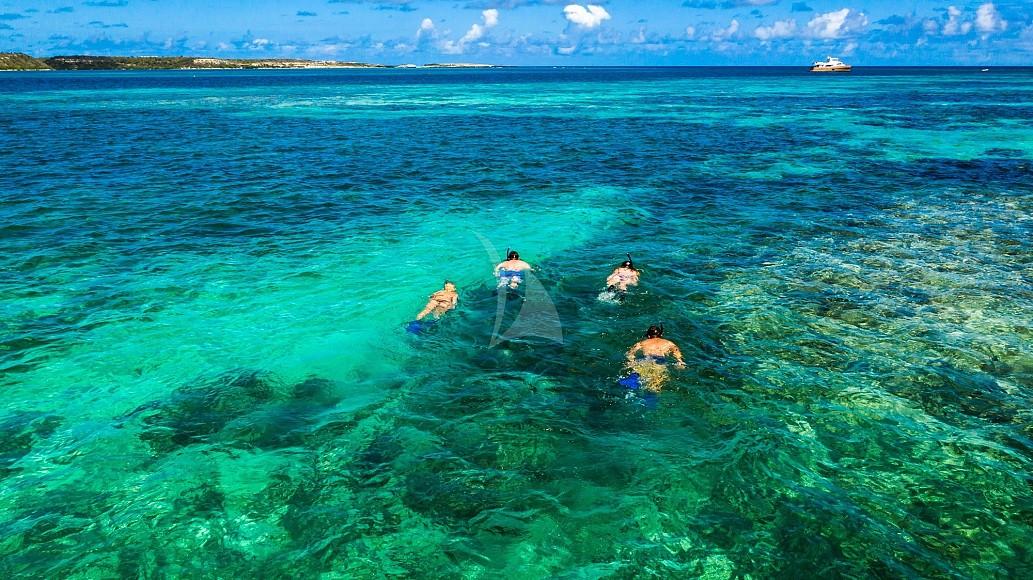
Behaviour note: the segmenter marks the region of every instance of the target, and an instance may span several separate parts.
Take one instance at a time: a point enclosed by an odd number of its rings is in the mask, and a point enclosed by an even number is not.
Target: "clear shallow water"
[[[734,577],[1003,577],[1033,570],[1030,395],[1032,389],[1033,71],[944,69],[925,76],[901,69],[871,69],[831,78],[788,69],[506,69],[498,70],[332,71],[6,74],[0,78],[0,290],[0,575],[84,577],[274,576],[531,578]],[[557,312],[563,344],[534,336],[499,342],[493,335],[498,303],[491,293],[492,254],[511,246],[533,265]],[[660,319],[689,362],[653,400],[619,387],[623,352]],[[432,333],[416,338],[402,329],[446,276],[461,289],[460,309]],[[627,251],[643,270],[643,284],[620,305],[596,301],[604,277]],[[521,305],[505,301],[504,331]]]

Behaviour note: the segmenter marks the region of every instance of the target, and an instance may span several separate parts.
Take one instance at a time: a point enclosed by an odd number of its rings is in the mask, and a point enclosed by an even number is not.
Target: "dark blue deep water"
[[[1033,574],[1033,69],[859,69],[841,76],[784,68],[554,69],[480,69],[0,73],[0,577],[77,578],[1006,578]],[[687,360],[653,392],[623,388],[624,352],[660,320]],[[535,266],[524,296],[493,296],[492,268],[508,247]],[[429,331],[415,336],[404,328],[447,277],[459,286],[459,306]],[[628,252],[643,274],[622,302],[600,295],[606,277]]]

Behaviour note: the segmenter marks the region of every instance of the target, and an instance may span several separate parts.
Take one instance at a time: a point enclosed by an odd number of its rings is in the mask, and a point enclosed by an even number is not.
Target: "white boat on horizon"
[[[842,62],[839,58],[828,56],[825,61],[817,61],[813,62],[810,71],[813,72],[849,72],[852,66]]]

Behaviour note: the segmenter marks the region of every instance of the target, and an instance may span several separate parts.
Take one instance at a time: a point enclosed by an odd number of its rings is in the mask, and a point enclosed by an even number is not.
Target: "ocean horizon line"
[[[0,71],[59,70],[209,70],[263,69],[295,70],[314,69],[399,69],[454,68],[490,69],[499,68],[588,69],[798,69],[812,66],[807,61],[796,64],[537,64],[482,63],[478,62],[379,63],[348,60],[316,59],[287,57],[241,58],[205,56],[105,55],[58,55],[38,57],[21,52],[0,52]],[[965,64],[858,64],[851,62],[852,68],[875,69],[1010,69],[1017,70],[1033,68],[1033,65],[998,65],[991,63]]]

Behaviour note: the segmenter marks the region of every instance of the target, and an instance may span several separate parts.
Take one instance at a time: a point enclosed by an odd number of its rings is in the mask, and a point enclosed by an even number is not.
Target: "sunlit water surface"
[[[400,577],[527,578],[1018,577],[1033,570],[1033,430],[1030,426],[1033,385],[1033,69],[860,69],[848,75],[810,75],[798,69],[502,69],[112,73],[4,73],[0,80],[0,557],[2,577]],[[656,395],[621,387],[624,351],[660,320],[688,362]],[[544,295],[496,299],[490,270],[508,246],[532,264]],[[447,277],[460,286],[460,307],[430,332],[413,336],[404,327]],[[597,300],[606,274],[630,252],[643,280],[622,302]],[[522,315],[534,324],[501,338]]]

